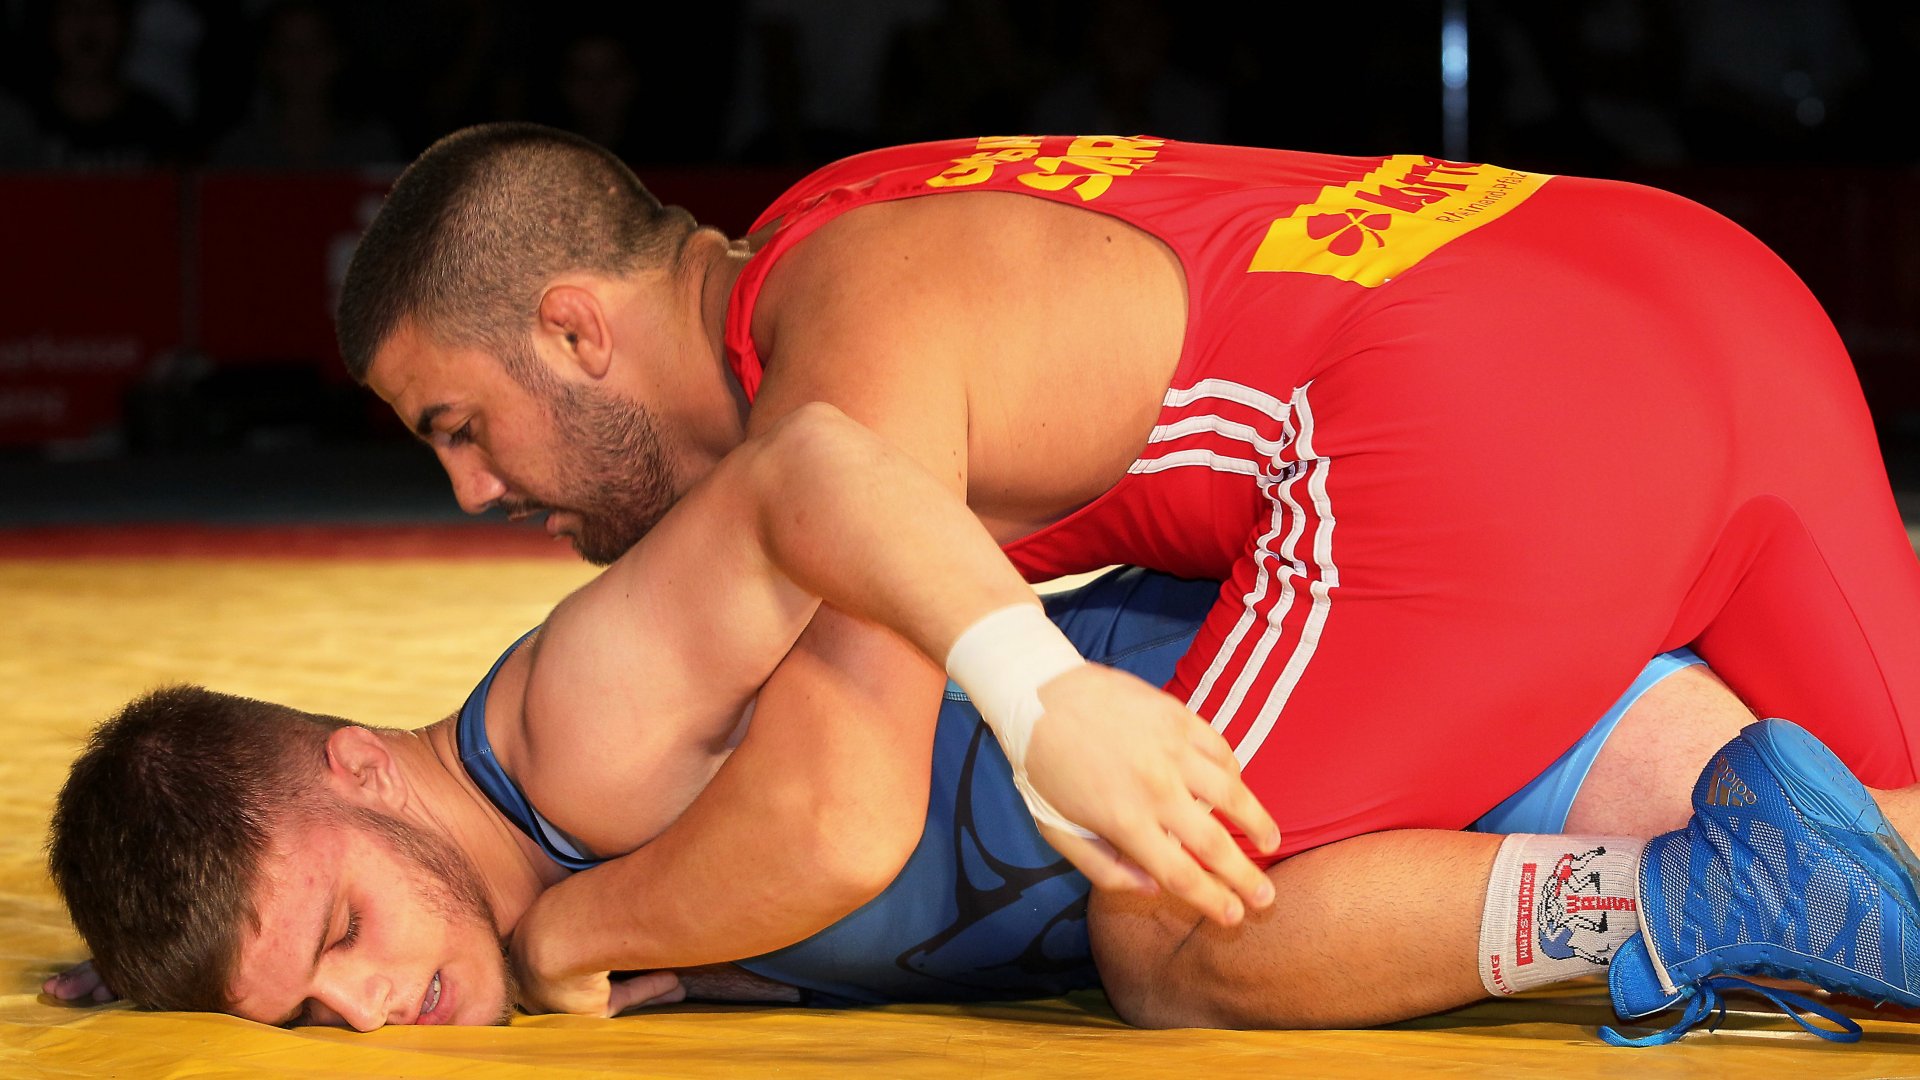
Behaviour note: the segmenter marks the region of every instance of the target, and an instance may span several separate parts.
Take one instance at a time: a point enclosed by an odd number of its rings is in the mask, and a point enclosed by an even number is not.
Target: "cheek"
[[[485,458],[495,473],[513,484],[537,488],[547,486],[559,471],[556,466],[558,450],[544,440],[534,437],[536,431],[527,428],[505,433],[485,446]]]

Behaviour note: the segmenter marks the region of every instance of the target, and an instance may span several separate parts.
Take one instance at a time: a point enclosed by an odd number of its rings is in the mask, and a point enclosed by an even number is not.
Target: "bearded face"
[[[578,554],[596,565],[608,565],[630,548],[656,524],[675,500],[669,465],[653,417],[647,409],[596,386],[568,384],[545,396],[556,440],[556,480],[563,490],[564,506],[580,518],[570,538]]]

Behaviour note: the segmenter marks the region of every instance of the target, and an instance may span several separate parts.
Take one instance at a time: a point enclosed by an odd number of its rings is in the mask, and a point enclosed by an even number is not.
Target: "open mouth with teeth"
[[[421,1008],[418,1015],[419,1021],[430,1022],[426,1018],[434,1012],[440,1002],[442,991],[442,977],[440,973],[436,972],[423,999]]]

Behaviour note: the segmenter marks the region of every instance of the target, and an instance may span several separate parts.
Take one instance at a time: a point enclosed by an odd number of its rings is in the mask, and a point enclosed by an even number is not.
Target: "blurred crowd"
[[[1104,131],[1356,153],[1441,149],[1439,26],[1448,11],[1464,12],[1469,32],[1470,147],[1474,156],[1523,167],[1606,174],[1640,166],[1788,161],[1909,162],[1917,156],[1905,126],[1915,109],[1920,5],[1869,0],[1587,0],[1573,5],[1514,0],[1385,0],[1344,10],[1306,3],[1183,4],[1162,0],[697,0],[682,4],[512,0],[0,0],[0,168],[109,169],[179,165],[319,169],[406,161],[439,135],[477,120],[532,119],[583,132],[637,164],[812,164],[867,147],[921,139],[1017,131]]]

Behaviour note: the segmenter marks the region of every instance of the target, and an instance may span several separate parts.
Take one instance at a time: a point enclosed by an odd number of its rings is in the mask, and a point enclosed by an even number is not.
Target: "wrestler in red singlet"
[[[1387,827],[1459,828],[1528,781],[1575,740],[1655,653],[1690,643],[1758,712],[1800,720],[1876,787],[1912,784],[1920,721],[1920,572],[1894,506],[1853,369],[1827,317],[1797,278],[1751,235],[1697,204],[1643,187],[1420,157],[1352,158],[1129,138],[1018,137],[917,145],[869,153],[825,168],[786,193],[754,226],[774,230],[737,282],[727,318],[728,356],[751,398],[761,364],[748,330],[760,285],[781,255],[834,216],[879,201],[956,192],[1011,191],[1113,216],[1161,240],[1185,266],[1190,309],[1184,349],[1153,433],[1123,480],[1088,507],[1006,548],[1030,580],[1122,562],[1225,581],[1219,602],[1169,688],[1224,733],[1285,834],[1287,853]]]

